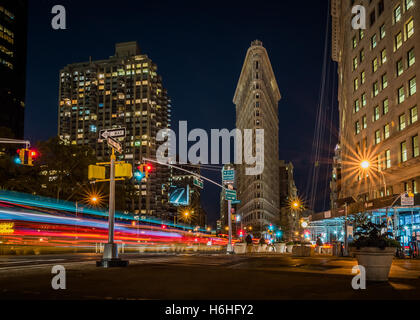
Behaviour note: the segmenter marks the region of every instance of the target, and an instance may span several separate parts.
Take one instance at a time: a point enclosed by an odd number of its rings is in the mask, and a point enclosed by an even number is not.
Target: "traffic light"
[[[145,174],[147,179],[149,177],[149,173],[151,172],[153,168],[152,165],[148,164],[146,164],[145,166],[144,164]]]
[[[18,156],[19,157],[15,159],[15,163],[18,164],[29,166],[33,166],[33,160],[38,156],[38,152],[36,150],[26,149],[19,149],[18,151],[17,149]]]
[[[149,174],[152,170],[153,169],[152,165],[148,164],[141,164],[141,165],[137,167],[137,171],[134,172],[134,178],[138,181],[140,182],[143,178],[149,178]]]
[[[141,171],[141,167],[140,165],[134,173],[134,179],[138,182],[140,182],[145,176],[145,174]]]

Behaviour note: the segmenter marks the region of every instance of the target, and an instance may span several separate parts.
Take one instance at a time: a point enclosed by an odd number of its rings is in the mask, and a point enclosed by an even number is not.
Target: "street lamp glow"
[[[360,165],[362,169],[366,169],[365,170],[369,168],[370,166],[370,162],[366,160],[362,161]]]

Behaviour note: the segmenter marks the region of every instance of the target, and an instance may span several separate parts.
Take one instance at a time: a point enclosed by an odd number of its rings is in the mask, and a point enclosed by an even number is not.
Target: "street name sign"
[[[233,201],[237,200],[237,191],[235,190],[231,190],[225,189],[225,199],[229,201]]]
[[[107,137],[107,140],[108,146],[114,149],[119,153],[122,153],[122,147],[121,143],[120,143],[111,137]]]
[[[203,180],[202,180],[198,178],[194,177],[193,182],[193,184],[201,189],[203,189],[204,185]]]
[[[229,184],[234,183],[235,177],[235,170],[222,170],[222,179],[224,184]]]

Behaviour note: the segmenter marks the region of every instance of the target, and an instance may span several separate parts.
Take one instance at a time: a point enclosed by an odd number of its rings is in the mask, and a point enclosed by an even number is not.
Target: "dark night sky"
[[[321,76],[326,16],[328,3],[320,0],[284,1],[205,1],[187,2],[183,1],[135,0],[104,1],[94,0],[63,0],[58,3],[67,8],[67,30],[54,31],[51,27],[51,8],[59,2],[46,0],[30,0],[28,59],[27,104],[25,136],[33,141],[44,140],[57,134],[58,77],[60,68],[70,63],[87,61],[91,55],[94,60],[107,58],[114,54],[114,43],[138,40],[141,50],[155,62],[173,103],[172,123],[177,124],[181,120],[188,120],[189,128],[202,128],[208,131],[212,128],[233,128],[235,123],[235,110],[232,101],[246,52],[252,40],[261,39],[268,52],[282,96],[279,106],[280,132],[280,158],[293,161],[298,189],[304,192],[306,188]],[[212,223],[219,215],[219,190],[207,184],[202,201]],[[218,174],[210,173],[209,178],[220,179]]]

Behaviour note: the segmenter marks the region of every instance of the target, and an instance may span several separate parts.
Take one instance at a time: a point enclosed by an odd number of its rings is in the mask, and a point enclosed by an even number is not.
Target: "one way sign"
[[[99,135],[99,139],[103,138],[106,139],[109,137],[114,138],[118,138],[125,137],[126,135],[126,128],[117,128],[115,129],[107,129],[101,130]]]

